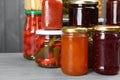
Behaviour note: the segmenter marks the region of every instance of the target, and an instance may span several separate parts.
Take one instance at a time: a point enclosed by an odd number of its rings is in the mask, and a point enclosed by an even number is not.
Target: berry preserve
[[[93,44],[94,58],[94,62],[93,67],[94,71],[98,72],[99,73],[109,75],[113,74],[117,74],[119,71],[119,60],[120,44],[120,27],[118,26],[98,26],[94,28],[95,30],[95,32],[93,36]]]

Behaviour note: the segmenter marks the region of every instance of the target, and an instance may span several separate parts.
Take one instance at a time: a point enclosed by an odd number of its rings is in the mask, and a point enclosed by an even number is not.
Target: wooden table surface
[[[29,61],[23,58],[22,54],[24,53],[0,53],[0,80],[120,80],[120,73],[116,75],[109,75],[111,76],[96,74],[98,73],[93,72],[92,69],[89,69],[89,70],[88,74],[81,76],[70,76],[63,73],[62,72],[60,68],[44,68],[38,67],[34,61]]]

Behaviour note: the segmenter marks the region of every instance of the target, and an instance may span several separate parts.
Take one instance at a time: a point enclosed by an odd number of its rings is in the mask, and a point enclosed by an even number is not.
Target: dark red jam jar
[[[95,31],[93,35],[93,53],[94,51],[93,57],[94,55],[93,64],[93,69],[96,73],[97,72],[101,74],[109,75],[116,74],[119,72],[119,60],[120,44],[120,27],[118,26],[98,26],[94,28]]]
[[[39,47],[37,42],[41,39],[38,38],[40,37],[36,35],[36,30],[41,29],[41,13],[43,12],[39,11],[34,11],[26,10],[25,12],[26,16],[26,20],[24,28],[24,46],[23,44],[24,48],[24,52],[23,50],[24,54],[23,54],[26,59],[33,60],[35,59],[34,54],[38,51],[40,46]]]
[[[120,27],[120,0],[107,0],[107,7],[106,11],[107,9],[106,14],[106,24],[109,25],[117,25],[118,26],[119,25]]]
[[[98,7],[97,9],[98,2],[96,1],[91,0],[87,0],[81,1],[83,0],[76,0],[74,1],[75,0],[71,1],[70,5],[69,6],[69,25],[72,26],[79,26],[90,27],[94,26],[98,24]]]

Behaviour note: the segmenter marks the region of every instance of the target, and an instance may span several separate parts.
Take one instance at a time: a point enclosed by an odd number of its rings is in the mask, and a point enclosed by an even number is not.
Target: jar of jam
[[[107,0],[107,4],[106,7],[107,7],[106,11],[107,9],[106,14],[106,24],[109,25],[113,25],[120,26],[120,0]]]
[[[42,0],[24,0],[25,4],[25,10],[41,10],[42,8]]]
[[[81,26],[88,27],[92,27],[98,24],[98,10],[97,6],[98,2],[93,0],[76,0],[74,1],[75,0],[71,1],[70,5],[69,6],[69,24],[72,26]]]
[[[77,76],[82,75],[87,73],[88,69],[88,39],[87,28],[83,28],[72,26],[74,27],[67,27],[69,26],[65,27],[62,29],[63,33],[61,39],[62,46],[61,53],[61,68],[64,73],[70,75]]]
[[[37,51],[38,49],[39,51],[39,46],[38,48],[36,40],[37,41],[39,39],[37,35],[36,34],[36,30],[41,29],[41,11],[30,11],[26,10],[25,12],[26,16],[26,21],[24,29],[24,56],[26,59],[33,60],[35,58],[34,55]]]
[[[120,44],[120,26],[102,26],[100,25],[94,28],[95,31],[93,37],[93,43],[94,59],[93,68],[95,72],[97,72],[101,74],[111,75],[112,74],[117,74],[119,71],[119,60]]]
[[[62,13],[63,9],[61,8],[63,8],[63,4],[62,0],[43,0],[42,5],[42,28],[48,30],[54,30],[61,29],[62,25]]]
[[[38,51],[35,55],[35,60],[38,65],[42,67],[54,68],[59,67],[60,67],[60,60],[61,46],[61,37],[62,31],[60,30],[49,30],[51,31],[45,30],[38,30],[37,33],[38,37],[39,35],[40,41],[39,43],[40,47]]]

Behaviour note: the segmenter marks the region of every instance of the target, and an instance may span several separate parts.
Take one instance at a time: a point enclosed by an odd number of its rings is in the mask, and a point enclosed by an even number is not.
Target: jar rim
[[[40,10],[25,10],[25,14],[42,14],[42,11]]]
[[[70,26],[65,26],[62,28],[62,32],[65,33],[87,33],[88,31],[88,29],[84,27],[80,26],[82,27]]]
[[[99,25],[95,26],[93,30],[98,31],[120,31],[120,26],[116,26],[104,25]]]
[[[62,33],[62,31],[60,30],[37,30],[36,33],[38,35],[61,35]]]
[[[98,1],[96,0],[73,0],[69,3],[74,4],[98,4]]]

